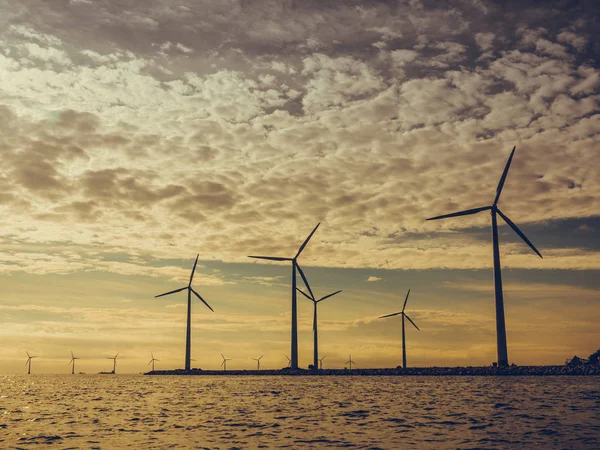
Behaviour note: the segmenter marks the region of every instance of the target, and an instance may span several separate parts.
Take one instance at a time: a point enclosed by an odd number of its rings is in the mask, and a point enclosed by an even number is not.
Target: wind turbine
[[[155,368],[155,361],[161,361],[159,360],[154,358],[152,351],[151,353],[151,359],[148,365],[152,364],[152,372],[154,372]]]
[[[258,358],[250,358],[252,359],[256,361],[257,361],[257,370],[260,370],[260,362],[261,358],[265,355],[262,355]]]
[[[327,357],[325,356],[324,356],[318,360],[319,362],[319,369],[323,370],[323,360]]]
[[[116,372],[117,358],[119,353],[118,353],[114,356],[116,357],[108,357],[105,359],[112,359],[113,361],[113,369],[112,373],[115,374],[116,374]]]
[[[222,366],[224,371],[228,370],[227,369],[226,366],[226,362],[231,360],[233,359],[229,359],[225,358],[223,354],[221,352],[221,355],[223,359],[223,361],[221,365]]]
[[[28,358],[25,364],[26,365],[28,366],[28,376],[31,372],[31,360],[38,356],[32,355],[28,355],[30,354],[26,351]]]
[[[81,359],[79,358],[74,356],[73,352],[71,351],[72,358],[71,359],[69,363],[69,365],[72,365],[72,374],[74,374],[75,360]]]
[[[309,291],[312,295],[304,274],[301,268],[297,263],[297,259],[300,255],[319,226],[319,222],[303,243],[293,258],[274,257],[266,256],[248,256],[252,258],[279,261],[292,261],[292,301],[291,324],[291,363],[290,367],[293,369],[298,369],[298,344],[297,321],[297,305],[296,282],[296,269],[297,269]]]
[[[405,300],[402,311],[396,313],[385,315],[378,318],[385,318],[400,315],[402,315],[402,358],[403,368],[407,368],[406,359],[406,351],[405,328],[405,318],[409,320],[412,325],[418,330],[421,331],[416,324],[410,318],[404,311],[405,311],[406,306],[410,292],[410,288],[407,294]]]
[[[508,366],[508,355],[506,339],[506,331],[504,311],[499,244],[497,218],[497,214],[505,221],[538,256],[542,257],[542,255],[521,231],[498,207],[498,203],[516,147],[516,145],[512,150],[507,162],[496,190],[496,195],[492,205],[480,207],[430,218],[425,220],[434,220],[457,216],[470,215],[489,210],[491,211],[492,227],[494,275],[496,318],[497,344],[497,362],[499,366]]]
[[[349,370],[352,370],[352,364],[356,364],[355,363],[352,359],[350,353],[349,358],[349,360],[344,364],[349,364]]]
[[[192,368],[190,362],[191,360],[191,295],[192,293],[208,307],[211,311],[215,312],[210,306],[191,286],[193,279],[199,256],[198,254],[193,267],[188,285],[182,288],[171,291],[155,296],[156,298],[180,292],[187,289],[188,293],[187,316],[186,343],[185,370],[188,371]]]
[[[319,366],[318,351],[318,340],[317,317],[317,307],[318,303],[341,292],[341,289],[335,292],[327,295],[317,300],[315,298],[311,290],[310,292],[310,296],[298,288],[297,289],[300,293],[313,302],[314,307],[313,318],[313,327],[314,345],[314,349],[313,370],[317,371]],[[305,280],[305,283],[308,288],[308,284]]]
[[[288,361],[288,366],[287,366],[288,368],[291,367],[291,360],[286,354],[285,356]]]

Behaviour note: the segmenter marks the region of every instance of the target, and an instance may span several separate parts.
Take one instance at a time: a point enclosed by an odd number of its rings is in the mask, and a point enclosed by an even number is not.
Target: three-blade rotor
[[[419,328],[405,312],[405,310],[410,293],[410,289],[409,289],[406,296],[403,306],[403,309],[399,312],[393,313],[378,317],[381,318],[386,318],[401,315],[407,319],[408,319],[411,324],[419,331],[421,330]]]

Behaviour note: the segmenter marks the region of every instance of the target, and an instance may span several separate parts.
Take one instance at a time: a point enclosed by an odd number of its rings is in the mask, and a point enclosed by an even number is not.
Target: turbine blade
[[[149,366],[152,362],[152,359],[148,364]]]
[[[264,355],[261,355],[258,359],[260,360]]]
[[[225,358],[223,354],[221,352],[222,359],[225,360]]]
[[[314,299],[312,298],[307,294],[300,289],[298,288],[295,289],[300,292],[303,295],[310,300],[314,301]]]
[[[27,350],[26,352],[27,356],[30,357],[29,353],[28,352]]]
[[[225,364],[225,360],[224,359],[221,365],[221,367]]]
[[[419,327],[412,321],[408,315],[404,314],[404,315],[416,329],[420,331]]]
[[[116,360],[119,354],[118,352],[115,356],[115,358]]]
[[[381,318],[385,318],[395,316],[402,314],[402,312],[398,312],[396,313],[390,314],[378,317]]]
[[[316,301],[319,302],[320,302],[337,294],[343,291],[341,290],[339,290],[335,292],[325,296],[318,300]]]
[[[476,214],[482,211],[488,210],[491,209],[491,206],[487,206],[483,207],[480,207],[453,213],[437,216],[431,218],[425,219],[428,220],[435,220],[459,216]]]
[[[191,273],[189,284],[188,286],[191,286],[194,275],[196,268],[199,256],[199,254],[198,254],[194,264],[193,269]]]
[[[304,283],[310,294],[312,300],[314,301],[314,295],[306,278],[303,271],[299,265],[294,261],[294,263],[296,266],[299,272]]]
[[[192,288],[190,286],[191,291],[200,299],[213,313],[214,311],[210,305]]]
[[[156,298],[180,292],[188,288],[187,287],[187,286],[185,287],[171,291],[158,295],[157,295],[153,298]]]
[[[497,205],[503,188],[512,159],[516,149],[516,145],[512,150],[507,162],[500,180],[498,186],[497,185],[496,196],[493,205]]]
[[[407,294],[405,300],[403,307],[402,312],[404,312],[408,299],[410,293],[410,289],[409,289]]]
[[[536,248],[529,240],[521,231],[514,222],[513,222],[505,215],[498,209],[496,209],[498,213],[507,224],[521,237],[524,242],[528,244],[531,249],[541,258],[543,258],[541,254]]]
[[[313,235],[316,231],[320,224],[320,221],[303,243],[299,249],[294,259],[298,258],[306,246]]]
[[[275,257],[263,256],[247,256],[250,258],[261,259],[277,261],[291,261],[294,259],[292,258]]]

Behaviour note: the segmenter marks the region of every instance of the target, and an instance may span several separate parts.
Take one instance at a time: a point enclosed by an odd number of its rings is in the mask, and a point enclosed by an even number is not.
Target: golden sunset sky
[[[504,224],[500,229],[509,359],[516,364],[561,364],[572,355],[586,356],[600,347],[600,150],[598,9],[594,2],[573,2],[542,7],[540,2],[513,2],[503,8],[490,1],[194,1],[0,0],[0,373],[23,373],[26,351],[35,355],[34,373],[69,372],[70,350],[78,357],[77,371],[92,373],[113,368],[107,357],[119,353],[118,373],[147,371],[151,351],[158,360],[157,370],[184,366],[186,293],[155,299],[155,295],[186,285],[196,254],[201,256],[193,286],[215,310],[193,301],[192,352],[196,367],[219,369],[222,353],[232,359],[227,368],[254,368],[252,358],[264,354],[262,368],[283,368],[290,350],[290,265],[249,260],[246,255],[292,256],[317,223],[322,223],[299,260],[318,297],[342,288],[343,292],[319,305],[320,352],[326,367],[342,367],[350,352],[358,367],[392,367],[401,363],[400,318],[377,319],[400,310],[407,290],[412,289],[407,312],[422,330],[407,329],[408,366],[487,365],[496,360],[491,231],[489,213],[425,223],[427,217],[490,204],[511,148],[518,146],[499,205],[545,256],[541,260]],[[312,304],[299,296],[300,362],[305,368],[312,359]]]

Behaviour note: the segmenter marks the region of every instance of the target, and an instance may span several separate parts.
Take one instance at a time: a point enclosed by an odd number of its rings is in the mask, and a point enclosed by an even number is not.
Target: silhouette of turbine
[[[405,311],[406,306],[410,292],[410,288],[407,294],[405,300],[402,311],[396,313],[385,315],[378,318],[385,318],[400,315],[402,315],[402,360],[403,368],[407,368],[406,361],[406,351],[405,328],[405,318],[409,320],[412,325],[418,330],[421,331],[416,324],[410,318],[404,311]]]
[[[318,303],[339,293],[343,291],[339,290],[335,292],[327,295],[317,300],[315,298],[312,292],[309,289],[310,296],[298,288],[297,289],[300,293],[313,302],[314,309],[313,316],[313,327],[314,347],[313,370],[318,370],[319,365],[318,352],[318,338],[317,315],[317,307]],[[307,280],[304,281],[308,288]]]
[[[291,360],[286,354],[285,356],[288,361],[288,366],[287,366],[288,368],[291,367]]]
[[[26,351],[27,356],[28,356],[27,360],[25,364],[26,365],[28,366],[28,376],[31,372],[31,360],[38,356],[32,355],[28,355],[30,354]]]
[[[257,370],[260,370],[260,362],[261,358],[265,355],[262,355],[258,358],[250,358],[252,359],[256,361],[257,361]]]
[[[541,254],[529,240],[521,231],[498,207],[498,203],[516,147],[516,145],[512,150],[507,162],[496,190],[496,195],[493,204],[489,206],[480,207],[430,218],[425,220],[435,220],[452,217],[459,216],[476,214],[483,211],[491,210],[492,227],[494,275],[495,295],[496,322],[497,340],[497,362],[499,366],[508,366],[508,353],[507,349],[505,320],[500,258],[498,233],[497,218],[497,213],[535,253],[542,258]]]
[[[151,359],[148,365],[152,364],[152,372],[154,372],[155,368],[155,361],[161,361],[159,360],[154,358],[152,351],[151,353]]]
[[[189,371],[191,368],[190,360],[191,362],[191,295],[192,293],[207,306],[210,310],[214,312],[212,308],[191,286],[196,268],[199,256],[198,254],[193,267],[188,285],[182,288],[171,291],[155,296],[156,298],[180,292],[187,289],[188,293],[187,316],[186,341],[185,371]]]
[[[81,359],[79,358],[74,356],[73,352],[71,350],[71,355],[72,357],[69,363],[69,365],[72,365],[72,374],[74,374],[75,360]]]
[[[319,362],[319,369],[323,370],[323,360],[327,357],[325,356],[324,356],[318,360]]]
[[[223,354],[221,352],[221,355],[223,359],[223,361],[221,365],[222,366],[224,371],[228,370],[227,369],[226,366],[226,362],[229,361],[233,360],[231,359],[229,359],[225,358]]]
[[[349,370],[352,370],[352,364],[356,364],[355,363],[352,359],[350,353],[349,358],[349,360],[343,364],[346,364],[344,365],[348,364],[349,366]]]
[[[117,358],[119,353],[118,353],[114,356],[116,357],[108,357],[105,359],[112,359],[113,361],[113,369],[112,373],[115,374],[116,374],[116,372]]]
[[[297,305],[296,282],[296,269],[297,269],[310,293],[310,288],[307,283],[306,278],[301,268],[297,263],[297,259],[300,255],[319,226],[319,222],[303,243],[293,258],[274,257],[266,256],[248,256],[252,258],[279,261],[292,261],[292,301],[291,324],[291,369],[298,369],[298,345],[297,322]]]

